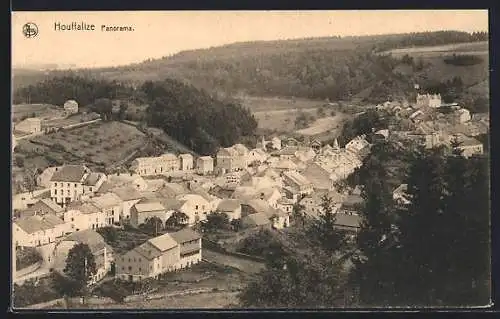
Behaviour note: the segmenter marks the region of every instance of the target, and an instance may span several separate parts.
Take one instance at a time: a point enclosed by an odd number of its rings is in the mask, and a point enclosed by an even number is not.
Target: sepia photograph
[[[74,311],[146,310],[347,309],[470,309],[491,307],[490,136],[489,10],[308,10],[294,11],[12,11],[11,28],[11,310]]]

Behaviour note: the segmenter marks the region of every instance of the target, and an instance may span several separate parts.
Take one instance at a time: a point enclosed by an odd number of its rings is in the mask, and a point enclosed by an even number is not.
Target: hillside
[[[293,40],[238,43],[208,49],[185,51],[171,56],[120,67],[70,71],[56,71],[50,72],[44,76],[75,74],[80,76],[111,80],[138,86],[147,80],[163,80],[167,78],[174,78],[211,92],[226,95],[240,94],[271,97],[280,96],[336,100],[350,98],[362,92],[361,97],[368,102],[378,102],[382,97],[386,98],[389,91],[397,97],[406,95],[414,80],[419,78],[419,74],[406,74],[396,69],[401,62],[400,56],[374,53],[411,46],[440,46],[461,43],[480,42],[488,39],[488,35],[484,33],[469,34],[464,32],[444,31],[406,34],[354,37],[336,37]],[[14,75],[14,87],[26,86],[42,75]],[[422,69],[420,73],[425,74],[429,71],[429,80],[441,80],[442,72],[435,72],[431,69]],[[448,77],[465,76],[457,69],[446,70]]]

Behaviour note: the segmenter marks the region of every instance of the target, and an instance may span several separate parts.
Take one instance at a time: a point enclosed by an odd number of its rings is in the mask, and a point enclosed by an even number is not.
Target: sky
[[[488,10],[394,10],[390,11],[364,10],[362,11],[188,11],[62,12],[12,12],[12,64],[16,67],[44,64],[57,64],[61,66],[88,67],[97,67],[123,65],[174,54],[180,51],[217,46],[237,42],[331,36],[367,35],[445,30],[454,30],[470,32],[488,30]],[[55,23],[69,24],[73,22],[78,23],[95,24],[95,31],[55,31]],[[23,25],[29,22],[34,23],[38,26],[38,36],[27,39],[23,34]],[[131,26],[133,31],[101,31],[101,25],[114,26]]]

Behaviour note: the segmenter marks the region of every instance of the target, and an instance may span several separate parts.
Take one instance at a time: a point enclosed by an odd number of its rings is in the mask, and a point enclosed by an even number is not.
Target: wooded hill
[[[258,96],[291,96],[318,99],[347,99],[357,95],[369,102],[377,102],[391,93],[396,96],[405,96],[413,86],[413,74],[396,72],[397,66],[404,63],[398,58],[374,53],[391,49],[412,46],[452,44],[488,40],[488,33],[471,33],[452,31],[442,31],[405,34],[355,37],[335,37],[277,41],[269,41],[238,43],[207,49],[186,51],[159,59],[150,59],[141,63],[118,67],[69,71],[55,71],[44,74],[38,73],[14,75],[14,87],[26,86],[43,78],[75,73],[80,76],[115,80],[137,86],[148,80],[163,80],[167,78],[174,78],[201,88],[226,95],[233,95],[239,93]],[[425,72],[425,64],[414,72]]]

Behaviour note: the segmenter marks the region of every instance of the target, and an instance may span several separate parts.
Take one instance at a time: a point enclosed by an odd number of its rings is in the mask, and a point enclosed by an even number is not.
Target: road
[[[204,248],[202,254],[203,258],[211,262],[217,263],[236,268],[246,273],[253,274],[257,273],[265,268],[265,264],[261,262],[245,259],[234,256],[224,254],[217,252]]]

